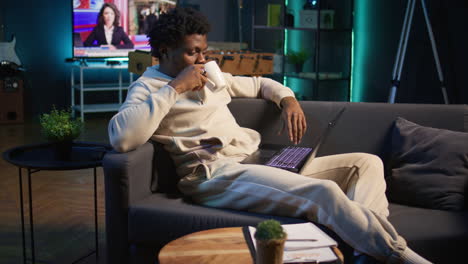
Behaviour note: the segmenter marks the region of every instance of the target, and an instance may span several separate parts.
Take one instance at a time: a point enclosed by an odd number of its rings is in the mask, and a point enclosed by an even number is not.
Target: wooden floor
[[[93,169],[60,172],[42,171],[32,174],[33,209],[35,236],[36,259],[37,263],[57,264],[70,263],[94,250],[94,211],[93,188]],[[18,168],[0,158],[0,264],[23,263]],[[21,124],[0,124],[0,152],[19,145],[44,142],[37,121],[31,121]],[[98,168],[98,212],[100,257],[98,262],[93,254],[77,263],[81,264],[105,263],[105,230],[104,207],[104,189],[102,168]],[[107,132],[107,123],[111,114],[102,114],[98,116],[90,115],[86,117],[84,132],[78,140],[85,141],[108,143]],[[25,218],[27,231],[26,236],[27,257],[30,257],[29,244],[29,214],[25,213]],[[27,178],[23,169],[23,190],[25,194],[25,211],[29,212],[27,200]]]

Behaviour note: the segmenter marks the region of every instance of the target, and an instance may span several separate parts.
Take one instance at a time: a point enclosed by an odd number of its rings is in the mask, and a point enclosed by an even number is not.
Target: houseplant
[[[304,50],[297,51],[289,50],[286,56],[289,63],[294,65],[295,67],[295,72],[298,73],[302,72],[303,66],[305,62],[310,56],[308,52]]]
[[[283,263],[283,258],[284,244],[286,240],[287,235],[278,221],[274,220],[265,220],[267,221],[260,222],[257,227],[254,236],[256,240],[256,264],[278,264]]]
[[[71,111],[59,110],[58,111],[54,106],[50,113],[45,113],[40,116],[40,123],[42,130],[43,135],[52,143],[55,151],[55,155],[57,159],[62,160],[68,160],[70,159],[72,144],[73,140],[77,138],[80,134],[82,129],[82,123],[80,119],[73,119],[71,115]]]

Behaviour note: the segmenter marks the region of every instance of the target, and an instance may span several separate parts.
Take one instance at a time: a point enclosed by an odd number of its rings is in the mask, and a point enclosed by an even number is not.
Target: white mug
[[[216,62],[217,61],[211,61],[204,64],[204,67],[208,81],[206,85],[211,91],[216,92],[226,88],[227,84],[225,79],[221,70]]]

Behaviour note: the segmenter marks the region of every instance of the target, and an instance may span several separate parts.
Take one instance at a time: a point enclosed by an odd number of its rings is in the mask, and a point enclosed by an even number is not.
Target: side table
[[[95,242],[95,251],[88,254],[73,262],[73,264],[95,253],[97,259],[99,258],[98,237],[97,199],[97,177],[96,168],[102,165],[102,158],[106,151],[112,150],[110,146],[105,144],[86,142],[73,142],[72,151],[71,156],[69,160],[60,160],[55,157],[54,148],[52,143],[35,144],[16,147],[8,150],[3,153],[4,160],[18,167],[19,184],[21,212],[22,236],[23,256],[23,263],[27,262],[26,256],[25,233],[24,208],[22,176],[22,169],[26,169],[28,178],[29,214],[30,238],[32,263],[35,263],[34,230],[33,218],[32,187],[31,175],[42,170],[73,170],[94,168],[94,198]]]

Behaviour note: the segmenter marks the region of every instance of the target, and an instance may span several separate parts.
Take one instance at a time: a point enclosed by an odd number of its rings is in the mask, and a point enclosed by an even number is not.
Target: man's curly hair
[[[191,8],[186,8],[178,7],[169,11],[168,13],[160,15],[158,20],[152,25],[148,34],[149,42],[151,49],[151,54],[159,59],[161,58],[160,49],[161,46],[173,47],[175,48],[180,46],[183,42],[185,36],[195,34],[206,35],[210,30],[210,25],[206,17],[201,13]]]

